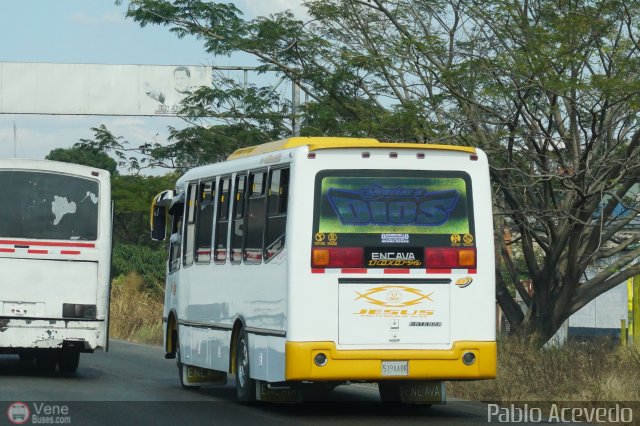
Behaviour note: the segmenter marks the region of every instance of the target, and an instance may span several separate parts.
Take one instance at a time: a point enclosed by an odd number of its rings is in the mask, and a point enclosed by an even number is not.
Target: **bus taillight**
[[[334,267],[338,268],[361,267],[364,263],[364,249],[361,247],[347,247],[343,248],[333,247],[325,247],[321,248],[312,248],[312,267]]]
[[[446,269],[467,268],[474,269],[476,266],[476,248],[425,248],[425,266],[430,269]]]

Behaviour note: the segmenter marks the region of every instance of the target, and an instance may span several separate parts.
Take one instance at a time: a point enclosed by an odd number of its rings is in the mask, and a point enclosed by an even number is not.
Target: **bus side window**
[[[196,234],[197,247],[196,252],[195,261],[199,263],[209,263],[211,258],[211,250],[213,217],[215,194],[213,190],[213,181],[202,181],[198,187],[198,200]]]
[[[183,251],[183,262],[184,266],[189,266],[193,264],[195,240],[195,223],[197,206],[198,202],[197,195],[197,183],[191,183],[188,188],[186,201],[185,233]]]
[[[169,274],[179,269],[181,254],[181,239],[182,229],[183,209],[183,205],[182,203],[173,207],[172,217],[171,234],[169,248]]]
[[[220,179],[217,194],[217,214],[216,221],[215,244],[215,254],[214,261],[217,263],[225,263],[227,258],[227,243],[229,216],[231,179],[228,177],[224,177]]]
[[[245,263],[262,263],[264,229],[265,225],[266,205],[266,179],[267,175],[266,171],[259,171],[250,173],[248,189],[246,224],[246,238],[243,259]]]
[[[288,199],[289,175],[289,169],[276,169],[269,172],[269,184],[267,194],[267,217],[265,241],[265,261],[268,261],[281,252],[284,247],[286,226],[286,219]]]
[[[240,263],[242,256],[242,245],[244,232],[245,192],[247,176],[237,174],[235,180],[235,188],[233,202],[233,216],[231,242],[231,263]]]

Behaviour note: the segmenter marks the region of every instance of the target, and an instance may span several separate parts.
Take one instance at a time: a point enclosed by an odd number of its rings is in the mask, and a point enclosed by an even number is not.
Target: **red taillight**
[[[347,268],[362,267],[364,263],[364,249],[361,247],[352,248],[352,247],[339,248],[335,247],[324,247],[320,248],[312,248],[312,267],[317,268]]]
[[[425,266],[429,269],[453,269],[462,268],[475,269],[477,264],[476,257],[476,249],[464,247],[465,248],[425,248]]]

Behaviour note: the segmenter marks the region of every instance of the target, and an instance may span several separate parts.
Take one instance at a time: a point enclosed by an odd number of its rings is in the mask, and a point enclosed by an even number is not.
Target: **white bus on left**
[[[18,354],[22,360],[35,360],[42,370],[50,372],[57,368],[64,373],[76,372],[81,352],[92,352],[97,349],[107,349],[112,225],[110,176],[108,171],[82,165],[40,160],[0,159],[0,186],[3,192],[3,205],[0,211],[0,353]]]

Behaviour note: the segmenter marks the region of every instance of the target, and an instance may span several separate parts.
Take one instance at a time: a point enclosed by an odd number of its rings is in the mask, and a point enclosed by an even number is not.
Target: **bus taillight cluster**
[[[406,260],[372,261],[365,261],[365,249],[361,247],[321,247],[323,248],[312,248],[312,268],[363,268],[368,266],[381,267],[423,267],[427,269],[456,269],[461,268],[474,269],[477,267],[476,248],[470,247],[457,248],[430,247],[424,249],[424,263],[417,260],[405,261]]]

